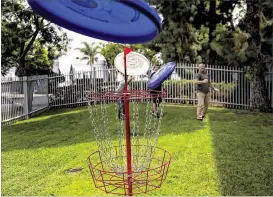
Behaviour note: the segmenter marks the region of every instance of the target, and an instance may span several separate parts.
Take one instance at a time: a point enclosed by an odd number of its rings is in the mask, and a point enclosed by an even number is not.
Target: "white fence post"
[[[28,77],[24,76],[26,77],[23,77],[23,85],[24,101],[23,107],[24,109],[24,113],[27,120],[29,117],[29,113],[28,98],[28,82],[27,84],[28,80]]]
[[[46,82],[45,80],[46,86],[46,93],[47,105],[48,109],[49,107],[49,90],[48,92],[49,88],[48,85],[49,79],[49,75],[46,75]]]

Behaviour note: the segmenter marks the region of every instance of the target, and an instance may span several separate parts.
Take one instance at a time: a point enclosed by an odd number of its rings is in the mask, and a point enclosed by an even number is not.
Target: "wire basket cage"
[[[124,195],[128,195],[128,187],[133,188],[135,194],[144,194],[157,188],[159,188],[166,177],[171,159],[170,154],[166,151],[157,147],[158,139],[160,133],[160,129],[164,112],[164,106],[159,104],[166,93],[164,91],[160,92],[156,91],[140,90],[129,90],[131,91],[118,93],[116,92],[99,92],[101,93],[89,92],[87,96],[89,103],[89,108],[91,123],[91,127],[99,150],[92,154],[88,158],[88,164],[95,186],[100,189],[108,193]],[[130,135],[130,152],[131,166],[132,170],[128,173],[128,154],[126,140],[128,128]],[[125,101],[129,102],[129,114],[125,119],[124,105]],[[124,123],[129,120],[129,126]],[[157,108],[157,112],[153,111]]]
[[[123,171],[111,171],[112,169],[107,165],[109,162],[113,162],[113,160],[121,160],[127,156],[125,155],[120,155],[120,147],[116,145],[115,150],[115,155],[110,160],[103,160],[99,151],[92,153],[88,158],[88,164],[92,178],[96,188],[98,188],[106,193],[116,194],[117,195],[128,195],[128,189],[129,185],[128,180],[128,171],[121,172]],[[132,187],[134,191],[134,194],[146,194],[146,193],[161,187],[162,183],[166,178],[169,166],[171,161],[171,157],[170,153],[162,149],[156,147],[152,158],[147,158],[147,156],[139,155],[135,156],[136,159],[151,159],[148,168],[141,171],[132,171]],[[138,146],[132,146],[133,149],[137,149],[141,147]],[[147,149],[154,149],[154,147],[147,147]]]

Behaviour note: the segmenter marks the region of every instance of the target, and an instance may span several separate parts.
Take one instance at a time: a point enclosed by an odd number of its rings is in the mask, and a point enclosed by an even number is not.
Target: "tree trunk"
[[[25,46],[25,42],[22,42],[21,44],[20,51],[19,64],[16,70],[16,73],[14,73],[18,76],[29,76],[30,74],[27,69],[26,66],[26,62],[25,57],[26,59],[27,54],[30,50],[38,35],[40,31],[38,18],[37,17],[35,22],[36,26],[36,30],[31,38],[30,42],[28,43],[26,47]],[[28,104],[28,112],[31,112],[32,108],[33,97],[34,89],[35,86],[37,81],[31,81],[31,80],[27,82],[27,86]],[[30,76],[29,78],[31,78]]]
[[[216,19],[217,16],[216,11],[216,0],[212,1],[210,1],[209,17],[209,45],[212,42],[215,36],[214,37],[213,33],[216,29],[216,22],[217,24]],[[215,51],[214,50],[210,48],[209,58],[209,62],[207,63],[214,65],[215,63],[215,59],[217,55]]]
[[[28,89],[27,87],[28,95],[27,93],[28,97],[28,111],[30,112],[32,111],[32,107],[33,97],[35,85],[37,84],[37,80],[31,80],[27,82],[28,86],[27,84]]]
[[[261,0],[257,1],[252,1],[248,0],[246,1],[247,5],[246,24],[246,32],[252,35],[248,41],[250,48],[248,49],[257,53],[252,57],[248,57],[248,61],[250,64],[251,90],[250,99],[251,103],[250,108],[252,110],[264,112],[270,112],[270,107],[267,89],[266,87],[265,78],[266,66],[263,62],[261,47],[262,45],[261,39],[262,41],[261,22],[261,18],[260,20],[262,9]]]
[[[25,76],[30,75],[27,73],[26,62],[25,58],[27,54],[30,50],[38,35],[40,30],[39,26],[38,19],[36,19],[36,30],[32,36],[30,41],[29,42],[25,48],[25,42],[22,42],[20,48],[20,50],[19,65],[16,70],[16,75],[19,76]]]
[[[17,68],[16,69],[16,76],[23,77],[23,76],[27,76],[27,74],[25,66],[25,58],[21,58],[20,56],[19,60],[18,64],[19,64]],[[25,42],[22,42],[20,46],[20,55],[24,53],[25,46]]]
[[[261,65],[257,64],[253,64],[251,67],[250,71],[250,75],[251,79],[250,84],[251,91],[250,96],[250,110],[252,111],[269,112],[270,110],[270,104],[268,96],[268,91],[266,87],[264,72]]]

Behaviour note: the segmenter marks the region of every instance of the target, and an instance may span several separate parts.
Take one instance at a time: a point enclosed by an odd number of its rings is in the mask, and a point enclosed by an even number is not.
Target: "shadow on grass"
[[[26,149],[36,149],[44,147],[58,147],[95,141],[93,133],[91,129],[91,119],[87,107],[80,107],[75,109],[62,109],[52,110],[37,117],[22,121],[12,125],[6,126],[2,128],[2,151],[6,151]],[[192,125],[192,120],[196,111],[192,108],[184,108],[166,107],[161,129],[161,135],[172,133],[177,134],[184,132],[192,132],[203,127],[202,123]],[[116,127],[116,107],[112,104],[109,108],[109,125],[113,140],[117,139],[118,133]],[[138,118],[140,118],[140,124],[145,122],[145,113],[146,105],[140,105],[140,111],[144,114]],[[102,124],[97,127],[101,127],[103,123]],[[143,125],[140,127],[144,128]]]
[[[244,111],[210,110],[209,117],[209,123],[212,135],[214,150],[214,155],[217,162],[218,175],[220,183],[221,195],[236,196],[262,196],[273,195],[273,132],[273,118],[272,114],[261,114],[257,115],[246,113]]]
[[[91,133],[88,125],[90,121],[86,118],[88,114],[87,110],[76,111],[73,113],[69,113],[57,114],[59,110],[55,110],[48,113],[47,112],[41,116],[30,119],[26,121],[19,122],[15,124],[3,127],[2,130],[2,151],[6,151],[26,149],[35,149],[45,147],[54,147],[70,145],[80,143],[89,142],[93,140],[93,137]],[[67,112],[71,112],[71,110],[67,110]]]

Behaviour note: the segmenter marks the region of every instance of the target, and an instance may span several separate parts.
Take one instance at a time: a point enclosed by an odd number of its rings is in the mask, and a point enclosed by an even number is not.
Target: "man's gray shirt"
[[[205,93],[205,94],[209,93],[209,88],[210,90],[209,85],[209,83],[204,83],[202,84],[197,84],[197,91],[200,92]],[[196,78],[196,80],[201,81],[205,79],[208,79],[209,82],[209,77],[207,73],[197,73]]]

